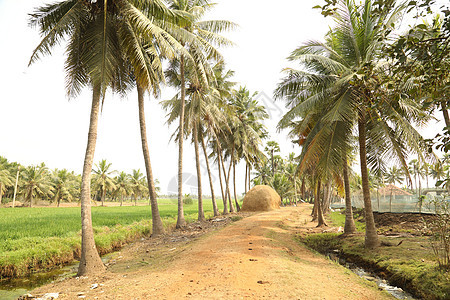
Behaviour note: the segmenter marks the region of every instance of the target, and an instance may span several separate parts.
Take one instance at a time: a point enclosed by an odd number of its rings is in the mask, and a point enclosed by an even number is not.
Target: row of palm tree
[[[79,202],[81,179],[80,175],[66,169],[59,169],[49,170],[44,163],[34,166],[29,166],[25,167],[17,163],[10,163],[5,157],[0,157],[0,202],[5,194],[11,200],[17,198],[32,207],[37,200],[41,200],[56,204],[58,208],[62,202]],[[137,199],[149,199],[149,191],[146,178],[139,169],[134,169],[131,174],[111,170],[111,164],[105,160],[101,160],[94,168],[91,181],[92,191],[91,199],[101,200],[102,207],[107,196],[111,201],[120,201],[120,207],[125,199],[129,199],[134,200],[134,205],[137,205]],[[160,187],[155,187],[158,192]],[[158,185],[158,179],[154,182]]]
[[[54,47],[63,40],[67,40],[65,69],[68,95],[73,98],[85,87],[92,88],[92,101],[89,131],[81,182],[82,248],[79,275],[98,272],[104,269],[95,247],[93,236],[90,205],[91,191],[91,173],[97,137],[97,129],[99,110],[104,103],[107,89],[124,96],[133,88],[137,88],[141,139],[152,212],[152,236],[164,233],[156,199],[156,191],[148,148],[144,108],[144,97],[146,93],[159,96],[161,85],[167,83],[179,90],[173,99],[162,103],[168,111],[168,124],[178,119],[179,125],[174,136],[179,148],[178,181],[178,207],[177,228],[185,225],[182,188],[183,146],[184,139],[190,137],[194,144],[198,178],[199,221],[204,219],[199,160],[201,144],[207,163],[214,158],[218,165],[222,196],[224,200],[224,213],[236,210],[231,200],[230,177],[233,168],[233,182],[235,187],[235,168],[239,161],[244,159],[248,176],[246,184],[250,185],[250,169],[258,163],[262,155],[259,147],[266,132],[260,121],[268,116],[244,87],[234,92],[233,85],[229,80],[233,73],[226,70],[222,57],[216,47],[232,45],[231,41],[222,36],[222,32],[235,28],[237,24],[224,20],[203,20],[204,14],[215,6],[207,0],[169,0],[165,2],[158,0],[114,0],[92,1],[66,0],[38,8],[30,17],[30,24],[39,28],[43,38],[32,54],[30,64],[36,62],[43,55],[51,54]],[[96,174],[97,185],[101,186],[100,196],[104,201],[108,188],[113,184],[107,181],[107,172]],[[210,173],[210,184],[213,201],[214,213],[218,214]],[[164,71],[164,61],[168,61],[168,68]],[[239,210],[235,189],[235,204]],[[229,161],[229,167],[225,168],[225,161]]]
[[[406,8],[406,3],[364,1],[360,4],[353,0],[339,0],[332,16],[335,24],[325,37],[325,41],[310,41],[293,51],[289,59],[300,64],[301,69],[285,69],[286,76],[275,91],[275,98],[284,100],[289,110],[278,124],[280,129],[288,128],[291,135],[302,148],[302,153],[299,158],[298,173],[308,177],[316,194],[316,205],[318,213],[319,225],[324,225],[321,206],[320,195],[321,186],[328,185],[330,181],[344,181],[346,200],[350,198],[348,171],[353,154],[358,152],[365,211],[366,231],[365,244],[367,248],[375,248],[380,244],[373,217],[369,181],[369,169],[376,175],[385,173],[387,164],[395,160],[403,169],[408,170],[407,155],[414,153],[420,163],[433,159],[428,146],[415,127],[425,124],[431,118],[427,112],[406,89],[401,94],[390,88],[393,76],[390,66],[389,58],[382,51],[395,37],[393,33]],[[347,203],[347,217],[351,219],[351,204]],[[411,181],[408,171],[407,179]]]

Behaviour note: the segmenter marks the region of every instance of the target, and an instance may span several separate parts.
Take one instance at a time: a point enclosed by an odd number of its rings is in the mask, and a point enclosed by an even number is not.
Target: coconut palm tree
[[[59,170],[55,169],[52,173],[52,178],[54,189],[54,198],[57,204],[57,207],[59,207],[62,200],[70,202],[74,200],[75,190],[79,189],[78,183],[75,176],[73,172],[70,172],[66,169]]]
[[[0,156],[0,205],[2,202],[2,197],[6,190],[6,188],[13,185],[14,179],[10,172],[8,167],[9,165],[7,159]]]
[[[94,175],[92,180],[94,185],[100,192],[102,206],[104,206],[104,202],[106,197],[106,193],[115,189],[115,184],[114,179],[110,176],[118,171],[110,170],[112,164],[103,159],[99,163],[94,166],[97,168],[93,170]]]
[[[394,184],[398,183],[400,184],[405,180],[404,173],[401,169],[396,166],[392,166],[385,175],[385,181],[390,184]]]
[[[120,198],[120,206],[124,205],[123,204],[124,197],[128,196],[130,194],[131,190],[131,186],[128,174],[122,171],[115,178],[115,187],[114,194],[118,197]]]
[[[234,28],[235,24],[228,21],[220,20],[202,21],[202,18],[206,12],[215,6],[206,0],[168,0],[169,8],[191,14],[193,18],[189,24],[183,27],[188,32],[196,37],[190,41],[183,43],[186,48],[193,58],[192,65],[193,74],[197,79],[197,81],[202,83],[204,90],[209,86],[210,78],[214,75],[208,62],[208,58],[221,59],[220,55],[214,46],[231,45],[229,40],[219,35],[219,33]],[[180,89],[179,98],[180,103],[179,126],[180,138],[178,139],[179,147],[178,186],[178,214],[176,227],[179,228],[185,225],[184,212],[183,208],[182,177],[183,149],[184,126],[186,89],[186,75],[185,71],[186,65],[185,55],[181,54],[179,61],[179,79],[175,86]]]
[[[377,171],[385,168],[383,161],[396,157],[403,167],[407,168],[405,157],[408,152],[412,150],[420,156],[423,161],[427,151],[420,134],[412,126],[412,122],[423,122],[426,118],[418,105],[412,99],[405,97],[397,97],[389,94],[379,79],[389,76],[389,70],[384,63],[381,50],[388,40],[394,25],[402,13],[404,6],[386,5],[381,11],[375,12],[373,1],[367,0],[358,5],[352,0],[340,0],[333,16],[336,26],[327,34],[325,43],[312,40],[293,52],[289,59],[301,62],[304,67],[303,71],[287,69],[287,75],[274,94],[279,98],[285,98],[290,111],[284,116],[281,122],[285,124],[292,122],[297,117],[305,117],[304,128],[308,135],[312,132],[316,138],[315,149],[334,149],[323,145],[352,144],[353,128],[358,127],[358,143],[366,220],[366,236],[365,243],[367,248],[376,248],[379,242],[373,217],[369,186],[368,166]],[[328,165],[342,166],[342,154],[345,146],[338,151],[327,151],[330,155],[321,156]],[[312,158],[325,151],[317,152],[311,149],[310,154]],[[320,122],[307,120],[319,117]]]
[[[144,183],[143,185],[144,176],[140,170],[141,169],[133,169],[131,175],[129,176],[130,184],[131,189],[135,204],[136,207],[137,205],[137,197],[141,197],[146,187]]]
[[[44,164],[34,166],[30,166],[24,169],[24,170],[21,174],[21,193],[27,202],[29,202],[30,207],[32,207],[33,200],[37,197],[44,198],[53,196],[54,189],[50,180],[48,169]]]

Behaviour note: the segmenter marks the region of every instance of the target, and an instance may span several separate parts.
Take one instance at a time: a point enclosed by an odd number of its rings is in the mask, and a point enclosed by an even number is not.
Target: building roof
[[[378,191],[380,195],[393,195],[397,196],[398,195],[411,196],[412,194],[394,185],[390,184],[378,190]]]

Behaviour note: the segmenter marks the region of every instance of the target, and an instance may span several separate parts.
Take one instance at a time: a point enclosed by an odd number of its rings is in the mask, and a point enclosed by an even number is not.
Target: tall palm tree
[[[207,61],[210,57],[220,61],[221,56],[216,50],[215,45],[219,46],[232,44],[229,40],[219,35],[219,33],[230,29],[236,26],[232,22],[221,20],[201,21],[206,12],[215,6],[206,0],[168,0],[169,8],[191,14],[193,18],[189,24],[183,27],[188,32],[196,37],[190,41],[183,43],[186,48],[193,58],[192,62],[193,72],[198,81],[202,83],[204,90],[209,86],[210,78],[214,75]],[[179,127],[180,137],[178,140],[179,146],[178,185],[178,214],[176,227],[179,228],[185,225],[183,205],[182,196],[183,198],[182,187],[183,139],[184,135],[186,86],[187,81],[185,75],[186,62],[184,53],[179,58],[179,83],[175,86],[180,88],[179,100],[180,102]]]
[[[93,170],[94,175],[93,176],[93,183],[96,188],[100,190],[101,195],[100,193],[102,205],[103,207],[106,196],[107,191],[111,191],[115,189],[115,184],[114,179],[110,176],[118,171],[110,170],[112,164],[103,159],[99,163],[95,165],[96,169]]]
[[[373,217],[369,186],[368,165],[373,169],[384,169],[383,160],[395,158],[406,168],[406,154],[412,150],[424,159],[427,152],[421,136],[412,126],[412,122],[423,122],[426,118],[418,105],[412,99],[390,95],[379,79],[389,76],[389,70],[383,62],[382,48],[386,43],[396,21],[401,16],[404,6],[400,5],[386,4],[381,10],[376,11],[372,0],[366,0],[359,6],[352,0],[340,0],[333,16],[336,26],[326,35],[326,43],[311,41],[293,52],[289,59],[301,62],[306,71],[287,69],[288,75],[279,86],[275,93],[278,98],[287,98],[290,111],[282,118],[282,123],[288,123],[300,116],[305,118],[305,130],[316,137],[315,147],[311,147],[310,157],[317,156],[317,152],[312,149],[322,149],[320,153],[330,153],[322,157],[328,165],[342,166],[342,150],[332,153],[331,148],[325,145],[353,144],[352,132],[354,127],[358,127],[358,143],[366,220],[366,235],[365,244],[367,248],[376,248],[379,242]],[[316,118],[316,122],[310,122],[308,118],[312,119]]]
[[[182,47],[173,36],[169,34],[156,24],[157,20],[175,21],[177,19],[159,0],[145,1],[121,1],[117,0],[89,1],[67,0],[39,7],[31,16],[30,25],[39,27],[44,38],[34,51],[30,60],[30,64],[39,59],[41,55],[50,54],[54,46],[58,45],[64,39],[68,40],[66,66],[68,95],[74,96],[79,93],[83,87],[87,85],[91,87],[93,92],[88,140],[83,168],[81,190],[82,230],[82,246],[80,266],[77,274],[82,275],[102,271],[104,267],[96,250],[93,234],[90,205],[90,179],[97,135],[98,114],[100,106],[100,99],[108,87],[116,91],[123,92],[131,82],[133,77],[129,73],[131,63],[134,77],[146,88],[145,81],[146,73],[141,71],[147,68],[141,68],[146,61],[142,59],[141,47],[135,47],[136,33],[141,33],[139,37],[156,44],[166,52],[182,51]]]

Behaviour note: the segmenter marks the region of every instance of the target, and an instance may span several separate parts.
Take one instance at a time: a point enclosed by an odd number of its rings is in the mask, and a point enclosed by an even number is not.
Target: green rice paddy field
[[[79,256],[81,245],[81,235],[80,207],[67,207],[63,208],[49,207],[38,207],[34,208],[0,208],[0,278],[9,278],[25,276],[37,270],[49,269],[57,265],[69,263]],[[99,252],[103,254],[110,252],[138,238],[151,235],[151,213],[150,206],[100,207],[92,207],[92,216],[96,242]],[[176,222],[177,208],[176,199],[160,199],[159,204],[160,213],[166,228],[172,227]],[[197,217],[197,202],[193,204],[184,206],[186,221],[194,221]],[[210,200],[205,200],[204,207],[206,217],[212,217],[212,205]],[[218,200],[219,208],[222,201]]]

